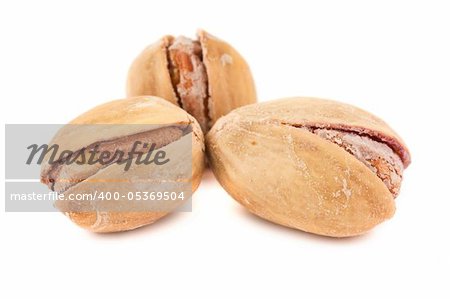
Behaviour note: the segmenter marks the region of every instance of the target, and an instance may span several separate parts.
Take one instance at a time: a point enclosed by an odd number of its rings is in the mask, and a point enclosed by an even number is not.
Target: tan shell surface
[[[125,196],[129,193],[146,192],[185,192],[184,185],[178,183],[186,179],[182,176],[190,170],[191,164],[182,162],[192,158],[192,176],[186,181],[192,185],[192,193],[199,187],[203,170],[204,156],[199,143],[194,144],[193,155],[179,150],[179,143],[183,140],[178,140],[162,148],[171,159],[170,164],[165,167],[156,166],[152,164],[141,166],[133,164],[129,170],[125,172],[123,166],[115,164],[109,166],[64,192],[66,198],[71,194],[90,194],[96,191],[102,191],[120,194]],[[118,201],[105,201],[57,202],[57,208],[63,211],[72,211],[65,214],[74,222],[84,228],[94,232],[113,232],[131,230],[152,223],[187,203],[188,200],[164,201],[129,201],[125,198]],[[181,138],[192,138],[187,135]],[[120,177],[120,181],[114,182]],[[169,182],[167,178],[173,178]],[[81,210],[82,212],[71,212]],[[108,183],[108,179],[113,180]],[[93,212],[84,212],[91,210]],[[124,210],[119,212],[115,210]]]
[[[132,63],[128,72],[127,85],[127,97],[150,95],[158,96],[167,100],[174,104],[178,105],[178,100],[172,84],[168,66],[168,62],[167,49],[174,38],[170,36],[166,36],[144,49]]]
[[[255,86],[249,66],[245,60],[232,46],[225,42],[202,30],[198,30],[198,37],[202,47],[203,53],[203,62],[205,65],[208,76],[208,85],[210,99],[209,102],[209,115],[213,125],[221,116],[225,115],[234,109],[249,104],[256,103],[257,99]]]
[[[174,156],[179,156],[177,161],[185,161],[192,158],[192,164],[182,163],[174,164],[170,169],[174,171],[172,177],[176,178],[177,167],[191,167],[192,175],[190,179],[193,193],[199,185],[204,167],[204,145],[203,134],[200,127],[195,119],[182,109],[160,98],[144,96],[110,102],[96,107],[78,117],[58,132],[50,144],[58,144],[61,149],[68,149],[75,151],[95,142],[127,136],[148,130],[149,125],[155,125],[150,128],[162,128],[177,124],[186,126],[191,125],[193,132],[165,146],[160,149]],[[76,193],[92,193],[96,191],[106,191],[111,192],[113,188],[118,188],[117,192],[136,191],[149,191],[140,189],[147,187],[150,181],[158,186],[158,177],[162,177],[161,168],[155,168],[155,164],[145,165],[133,165],[129,171],[124,172],[124,165],[112,164],[98,171],[81,182],[73,186],[64,192],[65,194]],[[176,206],[160,211],[138,212],[102,212],[100,208],[95,212],[72,212],[66,213],[73,221],[83,227],[96,232],[109,232],[127,230],[151,223],[173,210]],[[133,126],[104,126],[104,130],[85,126],[74,126],[70,124],[133,124]],[[47,156],[42,165],[41,177],[44,181],[51,168]],[[178,144],[183,140],[192,144],[192,153],[180,151]],[[105,185],[100,184],[106,182],[111,178],[112,182],[119,177],[124,187],[118,187],[113,183],[105,190]],[[59,206],[60,210],[67,210],[67,207]],[[70,177],[70,173],[65,173],[65,178]],[[148,182],[144,181],[148,177]]]
[[[383,122],[369,113],[354,107],[336,102],[316,99],[295,99],[291,98],[239,108],[219,120],[207,135],[207,147],[210,164],[218,180],[230,195],[256,215],[282,225],[317,234],[336,237],[354,236],[365,232],[394,215],[395,203],[392,195],[380,178],[360,161],[337,145],[297,126],[308,125],[351,129],[356,128],[366,133],[376,133],[393,139],[400,145],[404,145],[400,138]]]

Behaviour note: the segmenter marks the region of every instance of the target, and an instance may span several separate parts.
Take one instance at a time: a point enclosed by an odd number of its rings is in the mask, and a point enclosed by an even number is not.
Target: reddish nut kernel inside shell
[[[384,183],[395,198],[398,194],[400,189],[404,167],[400,158],[387,144],[374,140],[367,136],[362,136],[355,133],[331,129],[320,129],[308,129],[313,133],[341,147],[354,156],[372,170]]]
[[[209,129],[208,104],[208,83],[206,70],[202,60],[202,52],[200,43],[182,36],[174,40],[168,48],[169,60],[168,65],[173,87],[178,98],[180,106],[199,121],[201,128],[205,132]]]

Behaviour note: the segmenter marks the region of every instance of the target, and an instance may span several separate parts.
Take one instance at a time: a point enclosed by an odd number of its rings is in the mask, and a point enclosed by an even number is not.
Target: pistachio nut
[[[161,98],[149,96],[143,96],[109,102],[94,108],[81,115],[60,129],[48,145],[57,147],[60,152],[69,154],[53,157],[53,151],[46,152],[41,168],[41,181],[54,191],[65,196],[66,200],[57,200],[55,206],[78,225],[94,232],[111,232],[129,230],[152,223],[189,201],[188,197],[196,190],[200,182],[204,167],[204,143],[202,131],[196,120],[185,111]],[[90,195],[82,200],[73,200],[79,195]]]
[[[127,82],[127,96],[153,95],[161,97],[181,107],[198,120],[203,132],[207,132],[217,119],[238,107],[256,102],[256,92],[251,72],[245,60],[232,46],[204,31],[198,30],[198,40],[193,40],[182,36],[175,38],[171,36],[165,36],[155,43],[147,47],[134,61],[130,67]]]
[[[216,178],[232,197],[254,214],[278,224],[325,236],[342,237],[362,234],[394,215],[395,209],[395,198],[399,192],[404,170],[410,163],[410,154],[402,139],[381,119],[356,107],[338,102],[312,98],[287,98],[238,108],[217,121],[206,137],[208,157]]]

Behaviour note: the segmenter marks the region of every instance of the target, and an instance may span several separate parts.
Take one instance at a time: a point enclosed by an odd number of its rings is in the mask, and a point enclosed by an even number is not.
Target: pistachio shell
[[[172,85],[168,65],[167,47],[171,44],[173,37],[169,36],[164,36],[160,40],[144,49],[133,62],[129,69],[127,81],[127,97],[131,97],[149,95],[158,96],[178,106],[178,100]]]
[[[207,136],[207,150],[211,166],[218,180],[230,195],[254,214],[273,222],[290,227],[317,234],[336,237],[352,236],[364,233],[383,221],[392,217],[395,211],[395,204],[393,196],[381,179],[372,170],[342,147],[307,130],[308,126],[341,129],[371,136],[388,144],[403,160],[405,166],[410,162],[409,153],[403,142],[384,122],[369,113],[352,106],[332,101],[308,98],[292,98],[246,106],[235,110],[217,121]]]
[[[165,37],[148,47],[135,59],[130,68],[127,81],[127,96],[152,95],[159,96],[168,100],[173,103],[181,106],[193,115],[197,114],[197,119],[203,127],[205,132],[213,125],[218,118],[238,107],[256,102],[256,92],[251,72],[245,60],[231,45],[199,29],[198,38],[202,51],[201,56],[207,75],[207,86],[208,94],[206,99],[200,98],[195,101],[191,99],[186,102],[179,98],[179,93],[171,78],[171,67],[173,67],[169,62],[168,50],[176,39],[170,36]],[[192,107],[197,102],[198,107]],[[205,115],[198,115],[199,111]]]
[[[192,158],[192,193],[196,190],[200,182],[202,170],[203,154],[194,156],[189,153],[181,151],[178,143],[185,141],[176,141],[162,148],[171,160],[165,168],[152,164],[141,166],[133,164],[128,171],[123,172],[123,166],[115,164],[109,166],[63,192],[67,198],[71,194],[87,194],[95,190],[121,194],[144,192],[174,192],[178,194],[185,191],[182,184],[167,184],[168,176],[175,181],[176,177],[181,176],[189,170],[190,163],[178,163]],[[65,212],[68,217],[77,224],[93,232],[114,232],[134,229],[154,222],[178,208],[182,203],[181,201],[151,202],[125,202],[129,206],[123,208],[127,212],[116,212],[117,208],[112,205],[123,204],[123,202],[106,201],[96,202],[81,202],[76,206],[71,202],[57,202],[57,208]],[[104,181],[110,179],[123,178],[118,184],[112,182],[105,185]],[[149,177],[149,181],[143,181],[135,178],[145,178]],[[192,138],[188,135],[181,138]],[[72,212],[81,209],[83,212]],[[94,212],[84,212],[92,209]]]
[[[49,164],[48,154],[42,163],[41,180],[51,187],[61,186],[59,191],[67,196],[71,194],[84,194],[96,192],[122,192],[171,191],[183,191],[176,190],[180,185],[174,184],[165,186],[176,186],[171,190],[162,190],[161,181],[172,177],[174,183],[187,171],[192,171],[189,180],[194,193],[200,182],[204,167],[204,151],[203,134],[196,120],[180,108],[160,98],[145,96],[113,101],[94,108],[75,119],[57,133],[49,145],[58,144],[61,150],[69,150],[73,152],[94,144],[113,140],[112,145],[119,147],[123,138],[131,138],[128,142],[133,142],[133,137],[148,133],[149,125],[153,125],[150,132],[159,131],[149,137],[157,139],[166,139],[160,145],[170,159],[171,166],[162,168],[154,164],[144,165],[138,165],[134,163],[128,171],[124,171],[124,165],[113,164],[102,167],[87,164],[66,166],[58,172],[54,172],[54,165]],[[164,210],[153,209],[139,210],[125,207],[122,212],[107,208],[110,203],[101,203],[85,201],[77,205],[72,202],[57,202],[56,206],[78,225],[95,232],[111,232],[129,230],[151,223],[166,215],[179,206],[179,201],[164,206]],[[92,124],[130,124],[134,126],[98,126],[93,130],[93,126],[72,126]],[[182,144],[192,144],[192,153],[180,150]],[[192,133],[183,135],[176,134],[177,130],[183,130],[188,127],[192,128]],[[119,178],[119,183],[113,183]],[[63,182],[58,186],[58,180]],[[191,158],[191,163],[186,162]],[[108,185],[104,184],[111,181]]]
[[[220,117],[225,115],[234,109],[249,104],[256,103],[257,97],[253,78],[249,67],[243,57],[229,44],[202,30],[198,30],[198,35],[203,51],[203,59],[208,75],[210,101],[209,99],[209,115],[212,126]]]

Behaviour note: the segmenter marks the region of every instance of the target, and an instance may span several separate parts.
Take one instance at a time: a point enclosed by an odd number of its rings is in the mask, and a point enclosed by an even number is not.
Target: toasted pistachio
[[[181,107],[196,118],[200,124],[204,132],[208,131],[218,118],[238,107],[256,102],[256,93],[252,76],[249,68],[245,60],[232,46],[200,29],[198,33],[198,40],[192,40],[182,36],[175,38],[171,36],[166,36],[148,47],[135,59],[130,68],[127,83],[127,96],[153,95],[159,96]]]
[[[364,233],[393,215],[395,211],[395,198],[398,194],[404,170],[410,163],[410,155],[403,141],[386,123],[369,113],[353,106],[333,101],[310,98],[288,98],[239,108],[218,120],[206,137],[209,160],[216,177],[230,195],[256,215],[276,223],[316,234],[338,237],[352,236]]]
[[[95,232],[111,232],[129,230],[151,223],[168,214],[188,200],[189,195],[196,190],[200,182],[204,167],[204,144],[202,131],[196,120],[185,111],[163,99],[149,96],[143,96],[109,102],[91,109],[60,129],[49,145],[57,145],[60,151],[66,151],[71,154],[52,160],[51,151],[45,156],[41,171],[41,181],[68,199],[74,195],[89,195],[91,200],[71,200],[57,201],[56,206],[78,225]],[[176,197],[187,190],[182,200],[174,200],[174,193]],[[171,199],[157,197],[167,191]]]

